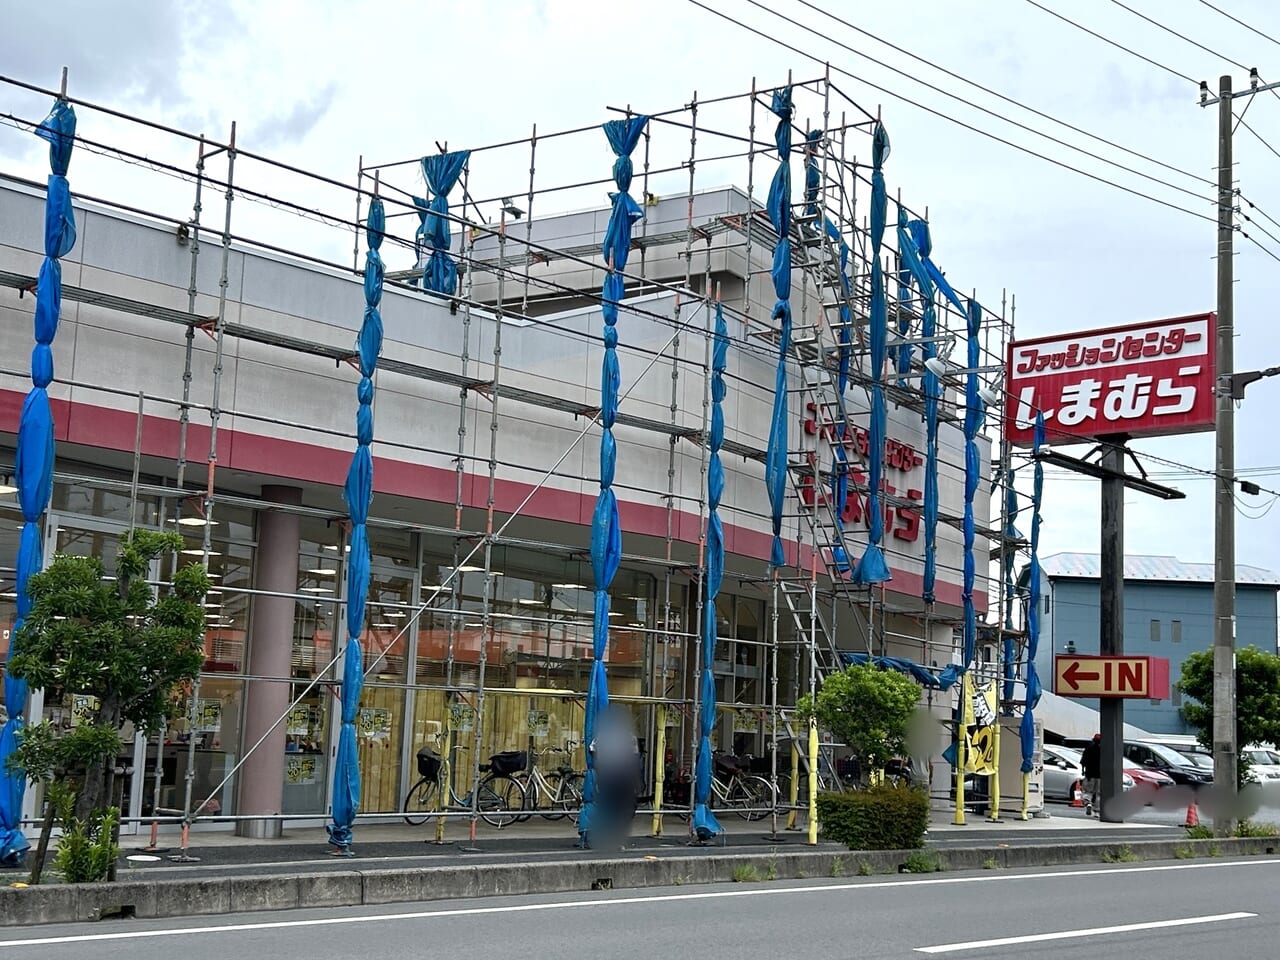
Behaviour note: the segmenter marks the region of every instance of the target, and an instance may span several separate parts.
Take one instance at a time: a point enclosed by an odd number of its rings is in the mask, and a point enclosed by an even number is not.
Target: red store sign
[[[1086,443],[1100,436],[1122,434],[1137,437],[1183,434],[1213,429],[1215,416],[1214,401],[1216,315],[1206,314],[1010,343],[1004,376],[1007,395],[1004,436],[1015,445],[1031,446],[1036,412],[1043,412],[1048,444]]]
[[[923,491],[912,486],[910,474],[925,461],[923,455],[910,445],[887,437],[885,444],[884,465],[887,469],[906,475],[895,484],[884,478],[881,483],[881,493],[917,502],[923,499]],[[893,506],[886,503],[883,507],[885,533],[899,540],[914,541],[919,538],[922,518],[920,507],[911,506]],[[856,487],[866,487],[869,478],[862,470],[851,467],[848,473],[849,491],[841,521],[846,527],[869,528],[869,514],[866,496],[858,491]],[[802,505],[809,508],[829,503],[831,495],[829,478],[818,490],[815,478],[820,470],[829,469],[830,463],[818,463],[818,453],[808,453],[809,466],[815,471],[802,478],[799,485]],[[816,435],[834,446],[838,442],[836,422],[828,416],[819,426],[816,404],[808,402],[803,427],[807,435]],[[870,448],[868,432],[861,427],[850,428],[844,443],[850,463],[868,455]]]

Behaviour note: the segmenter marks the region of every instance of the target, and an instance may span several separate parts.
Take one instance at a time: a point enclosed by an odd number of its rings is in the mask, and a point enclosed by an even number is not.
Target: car
[[[1159,771],[1173,780],[1175,784],[1189,786],[1196,788],[1213,783],[1213,771],[1199,766],[1187,756],[1160,744],[1126,740],[1123,746],[1124,756],[1138,766]]]
[[[1173,786],[1175,782],[1172,778],[1156,769],[1137,765],[1126,759],[1124,763],[1124,769],[1126,774],[1136,785],[1152,790],[1162,789]]]
[[[1280,753],[1264,746],[1252,745],[1241,751],[1241,756],[1248,764],[1247,777],[1249,781],[1257,783],[1275,783],[1280,782]]]
[[[1073,748],[1045,743],[1043,750],[1044,778],[1044,795],[1046,799],[1073,800],[1073,787],[1079,781],[1083,787],[1083,769],[1081,763],[1081,752]],[[1130,790],[1135,784],[1135,779],[1125,772],[1122,780],[1123,790]]]

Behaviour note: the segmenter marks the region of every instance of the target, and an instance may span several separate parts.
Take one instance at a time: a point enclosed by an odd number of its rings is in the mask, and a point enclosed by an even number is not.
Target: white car
[[[1269,748],[1257,746],[1251,746],[1242,751],[1242,756],[1249,761],[1248,779],[1253,782],[1265,783],[1280,781],[1280,753]]]

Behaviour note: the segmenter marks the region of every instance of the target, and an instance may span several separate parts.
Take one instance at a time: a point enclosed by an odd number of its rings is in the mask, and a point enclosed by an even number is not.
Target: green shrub
[[[824,836],[853,850],[910,849],[922,847],[929,817],[929,799],[926,793],[918,788],[902,785],[881,784],[864,789],[839,793],[820,794],[817,799],[818,815]]]
[[[1187,834],[1189,839],[1211,839],[1215,836],[1211,827],[1203,824],[1198,825],[1187,828]]]
[[[1236,838],[1270,838],[1280,835],[1280,830],[1275,823],[1261,822],[1254,822],[1246,819],[1238,822],[1235,833]]]
[[[1132,849],[1129,845],[1125,844],[1114,848],[1110,848],[1104,851],[1102,855],[1102,861],[1106,863],[1123,863],[1136,862],[1141,859]]]
[[[63,830],[54,860],[54,866],[66,883],[87,883],[105,880],[113,863],[119,854],[119,848],[113,841],[115,827],[119,817],[119,809],[112,807],[83,819],[74,815],[75,793],[55,784],[51,792],[50,802],[56,805]]]
[[[913,852],[907,856],[905,863],[908,873],[925,873],[940,872],[945,868],[935,854],[926,852]]]
[[[760,876],[755,866],[750,864],[742,864],[734,867],[732,873],[732,880],[739,883],[756,882],[760,881]]]

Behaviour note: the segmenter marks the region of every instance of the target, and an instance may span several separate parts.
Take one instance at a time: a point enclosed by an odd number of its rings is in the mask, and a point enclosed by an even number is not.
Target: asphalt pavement
[[[1198,960],[1206,956],[1272,957],[1280,935],[1280,916],[1274,891],[1280,878],[1280,858],[1254,858],[1243,861],[1213,861],[841,879],[749,882],[699,887],[497,898],[472,901],[249,914],[164,921],[122,921],[0,930],[0,959],[82,960],[118,955],[137,960],[221,960],[230,955],[256,955],[281,960],[315,960],[319,955],[350,960],[463,956],[496,949],[561,960],[651,960],[655,957],[695,957],[701,960],[772,960],[801,954],[810,960],[944,956],[1021,957],[1033,952],[1038,960],[1073,960],[1082,955],[1123,955],[1128,960]]]

